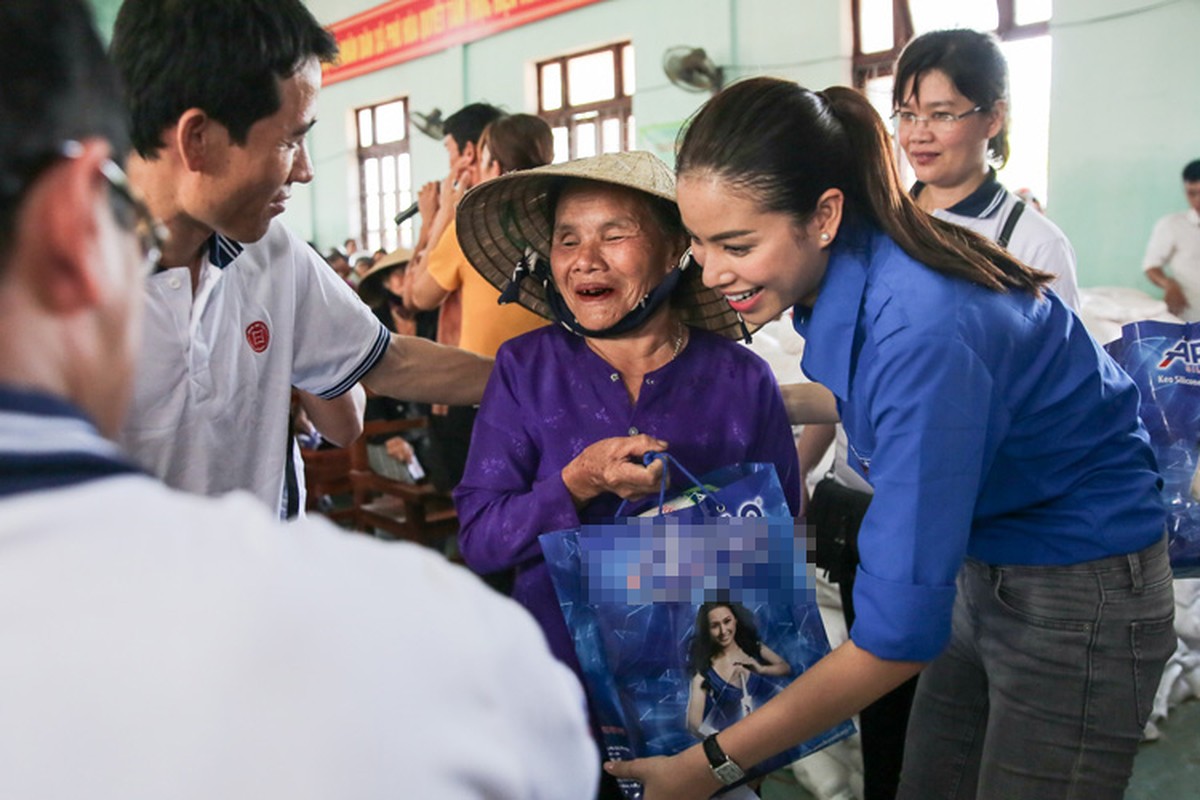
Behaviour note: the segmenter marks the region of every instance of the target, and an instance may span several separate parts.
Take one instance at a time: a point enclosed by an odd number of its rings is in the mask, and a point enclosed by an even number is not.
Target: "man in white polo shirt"
[[[1200,159],[1186,164],[1182,174],[1185,193],[1189,207],[1186,211],[1169,214],[1156,223],[1149,241],[1143,261],[1143,269],[1148,279],[1164,291],[1164,299],[1170,312],[1188,322],[1200,321]]]
[[[170,232],[158,271],[147,280],[147,312],[133,408],[120,440],[137,461],[174,487],[211,495],[246,488],[273,508],[282,508],[289,441],[288,412],[292,385],[358,412],[347,392],[358,382],[379,393],[404,399],[465,405],[479,402],[491,361],[412,337],[392,336],[314,250],[274,219],[284,210],[292,185],[313,178],[304,137],[314,123],[322,63],[337,57],[336,43],[298,0],[125,0],[115,24],[112,51],[127,88],[135,153],[130,159],[129,178]]]
[[[320,519],[286,526],[244,492],[218,500],[173,491],[130,465],[112,442],[131,388],[145,269],[156,260],[153,222],[129,189],[119,165],[130,146],[117,82],[82,0],[5,0],[0,5],[0,610],[0,797],[109,800],[292,800],[432,798],[439,800],[558,800],[590,797],[598,777],[598,757],[586,725],[583,695],[573,675],[552,657],[534,621],[518,606],[424,547],[345,536]]]

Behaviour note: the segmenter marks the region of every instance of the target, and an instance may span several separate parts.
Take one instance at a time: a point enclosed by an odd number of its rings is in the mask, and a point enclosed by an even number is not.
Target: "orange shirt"
[[[436,283],[445,291],[461,290],[462,304],[461,332],[458,347],[480,355],[494,357],[500,345],[509,339],[547,324],[547,320],[514,303],[501,306],[497,303],[500,292],[471,266],[460,248],[456,234],[456,222],[451,222],[436,245],[430,252],[427,263],[427,270]]]

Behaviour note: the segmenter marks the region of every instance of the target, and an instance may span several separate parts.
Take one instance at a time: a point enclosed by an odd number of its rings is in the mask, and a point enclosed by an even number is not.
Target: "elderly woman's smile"
[[[599,330],[615,324],[661,282],[672,265],[672,258],[647,203],[634,191],[611,185],[589,184],[567,188],[557,204],[550,257],[553,279],[569,309],[584,327]]]

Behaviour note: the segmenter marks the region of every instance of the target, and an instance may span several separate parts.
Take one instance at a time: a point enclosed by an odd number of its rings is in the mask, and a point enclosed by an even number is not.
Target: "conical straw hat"
[[[675,203],[675,180],[670,168],[652,153],[632,152],[606,154],[507,174],[474,187],[461,201],[457,210],[457,236],[463,252],[474,268],[496,288],[504,290],[529,247],[548,265],[553,221],[550,200],[559,184],[569,179],[591,180],[631,188]],[[741,321],[719,292],[702,286],[700,267],[693,262],[681,278],[672,301],[684,323],[737,339],[745,335]],[[553,319],[541,281],[531,276],[520,282],[519,304],[546,319]]]

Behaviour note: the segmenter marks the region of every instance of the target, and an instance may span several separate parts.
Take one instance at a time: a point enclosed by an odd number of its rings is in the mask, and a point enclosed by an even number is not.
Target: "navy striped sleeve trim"
[[[329,390],[318,393],[319,397],[326,400],[335,398],[347,392],[378,364],[386,352],[391,340],[391,335],[387,328],[380,324],[376,340],[369,352],[356,368],[345,378]]]
[[[94,453],[53,453],[23,454],[5,453],[0,458],[0,498],[27,493],[68,487],[99,479],[125,475],[145,474],[131,465]]]

